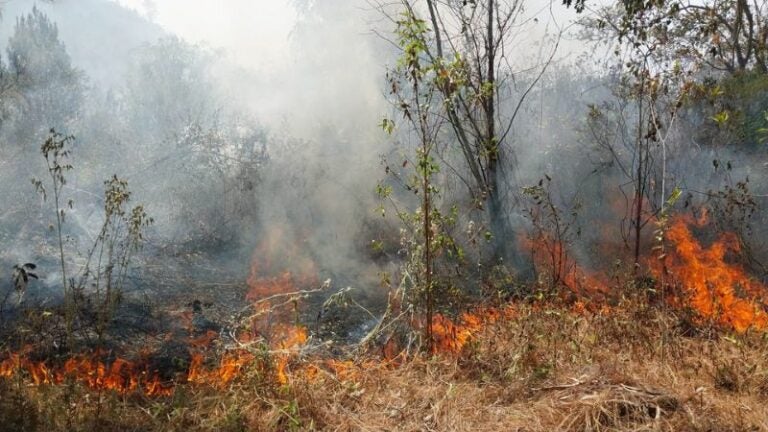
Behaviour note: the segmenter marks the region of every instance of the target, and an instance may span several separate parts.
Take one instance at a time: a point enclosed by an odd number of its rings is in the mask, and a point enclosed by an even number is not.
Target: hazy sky
[[[121,4],[133,8],[150,17],[157,23],[166,29],[192,42],[207,42],[212,46],[226,49],[242,65],[259,67],[277,61],[284,60],[287,52],[289,32],[293,29],[296,16],[295,11],[289,0],[116,0]]]
[[[178,35],[191,42],[205,42],[216,48],[222,48],[235,57],[238,63],[244,66],[262,68],[273,63],[286,60],[288,51],[288,39],[297,18],[293,0],[112,0],[134,9],[147,16],[170,32]],[[550,21],[548,11],[551,0],[528,0],[527,10],[546,22]],[[576,16],[572,9],[562,7],[559,0],[555,0],[553,10],[560,25],[566,24]],[[561,50],[566,52],[575,48],[566,42]],[[542,36],[537,33],[531,39],[537,39]]]
[[[142,13],[167,30],[191,42],[206,42],[212,47],[225,49],[240,65],[257,69],[269,69],[276,63],[281,63],[287,60],[290,34],[294,27],[297,16],[292,0],[113,0]],[[562,26],[575,18],[574,9],[562,7],[560,0],[529,0],[526,4],[527,13],[537,15],[542,22],[550,22],[549,6],[553,5],[552,11],[557,17],[558,24]],[[579,49],[581,45],[564,40],[561,46],[559,57]],[[535,30],[525,42],[529,44],[540,39],[544,33]]]

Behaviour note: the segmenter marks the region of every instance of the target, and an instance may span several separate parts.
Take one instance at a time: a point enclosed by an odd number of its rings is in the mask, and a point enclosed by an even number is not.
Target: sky
[[[261,68],[273,63],[285,61],[287,56],[290,33],[294,26],[297,16],[290,0],[116,0],[122,5],[139,11],[170,32],[178,35],[191,42],[204,43],[216,48],[222,48],[242,66]]]
[[[294,5],[295,0],[113,0],[146,16],[170,32],[178,35],[191,42],[204,43],[216,48],[222,48],[242,66],[259,69],[264,69],[275,63],[280,63],[287,60],[289,49],[289,36],[296,23],[297,15]],[[531,0],[526,3],[528,12],[536,14],[542,21],[550,21],[549,12],[550,0]],[[554,0],[553,9],[559,25],[565,25],[576,17],[573,9],[562,7],[559,0]],[[564,54],[579,48],[565,40],[560,51]],[[540,39],[541,34],[534,34],[530,40]]]

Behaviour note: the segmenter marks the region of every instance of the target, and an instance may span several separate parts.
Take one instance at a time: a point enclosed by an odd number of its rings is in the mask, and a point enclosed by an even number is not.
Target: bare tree
[[[436,114],[446,118],[452,137],[448,145],[458,150],[466,169],[462,171],[462,181],[479,209],[486,210],[492,235],[492,255],[495,260],[514,257],[515,248],[509,219],[512,197],[506,187],[516,168],[512,154],[513,126],[529,93],[537,84],[555,55],[563,29],[558,29],[549,52],[528,70],[524,85],[513,65],[515,53],[512,42],[533,21],[525,15],[522,0],[450,1],[427,0],[423,2],[412,0],[402,0],[402,6],[407,13],[419,19],[423,16],[429,30],[419,42],[425,47],[424,57],[434,71],[434,82],[441,98],[441,111]]]

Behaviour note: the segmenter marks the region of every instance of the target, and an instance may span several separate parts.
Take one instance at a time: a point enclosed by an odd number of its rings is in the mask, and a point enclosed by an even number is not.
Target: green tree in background
[[[71,130],[71,124],[80,114],[85,86],[83,74],[73,66],[64,44],[60,41],[57,26],[40,10],[34,7],[30,14],[17,18],[14,33],[8,42],[7,54],[8,60],[8,74],[21,100],[16,117],[13,139],[20,143],[29,141],[36,142],[51,128],[63,131]]]

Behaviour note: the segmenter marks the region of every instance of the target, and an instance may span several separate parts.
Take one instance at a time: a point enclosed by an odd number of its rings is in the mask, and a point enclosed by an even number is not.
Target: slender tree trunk
[[[500,192],[501,183],[498,172],[498,167],[494,165],[493,170],[489,169],[488,174],[489,182],[491,185],[488,190],[487,207],[488,214],[491,231],[494,239],[492,243],[494,258],[503,258],[503,247],[508,235],[510,235],[506,214]]]
[[[642,145],[640,149],[636,183],[636,193],[635,195],[636,205],[634,221],[635,228],[634,251],[634,272],[637,277],[640,265],[641,238],[642,224],[643,198],[643,184],[645,180],[642,172],[644,165],[643,167]]]
[[[486,40],[487,76],[488,94],[484,94],[485,100],[484,110],[486,119],[485,144],[488,160],[486,186],[489,203],[488,207],[490,226],[494,237],[493,244],[492,257],[496,262],[504,258],[504,250],[510,234],[501,195],[502,184],[499,172],[499,144],[497,140],[495,116],[495,105],[496,101],[494,27],[494,0],[489,0],[487,8],[487,29]]]
[[[56,179],[55,175],[52,174],[53,183],[54,201],[56,216],[58,245],[63,287],[65,323],[67,342],[71,350],[74,344],[73,331],[73,326],[75,309],[73,294],[68,287],[63,241],[62,224],[62,211],[60,205],[59,189],[60,185]],[[49,172],[53,172],[49,163]]]
[[[433,352],[433,336],[432,332],[433,316],[433,288],[432,284],[433,262],[431,244],[432,240],[431,215],[430,175],[425,167],[423,182],[423,211],[424,215],[423,219],[424,239],[425,288],[426,306],[426,339],[428,352]],[[426,158],[428,153],[426,153],[422,156]]]
[[[503,47],[502,39],[504,26],[499,23],[499,16],[505,16],[499,9],[498,0],[484,0],[485,8],[478,6],[478,24],[482,27],[473,36],[482,41],[482,45],[473,47],[477,50],[466,57],[472,60],[474,72],[478,81],[474,83],[481,94],[480,103],[477,111],[469,108],[465,101],[459,99],[458,106],[464,110],[460,116],[453,104],[447,104],[447,117],[453,128],[471,173],[476,182],[476,188],[473,192],[483,197],[489,228],[493,236],[490,247],[490,257],[493,263],[504,261],[528,272],[531,268],[514,247],[515,240],[507,213],[508,209],[503,199],[504,190],[503,161],[501,150],[501,136],[505,125],[500,125],[498,108],[499,100],[497,71],[499,60],[497,54]],[[434,61],[452,53],[443,53],[450,44],[451,39],[445,28],[441,27],[439,3],[435,0],[425,0],[434,34]],[[472,134],[466,133],[465,128],[471,127]],[[444,94],[449,100],[454,95]],[[410,1],[406,3],[411,11]],[[468,116],[466,123],[463,116]],[[449,3],[446,7],[454,7]]]
[[[441,35],[440,28],[438,24],[437,16],[435,6],[433,0],[427,0],[428,9],[429,9],[430,18],[435,36],[437,54],[439,58],[443,58],[443,53]]]
[[[486,137],[490,153],[489,172],[498,160],[498,147],[495,124],[495,106],[496,102],[495,75],[495,63],[494,26],[493,20],[494,12],[494,0],[489,0],[488,5],[487,38],[486,46],[487,54],[487,81],[490,90],[490,94],[486,95],[486,115],[487,119],[486,126],[487,126]],[[492,187],[497,186],[492,183]]]

